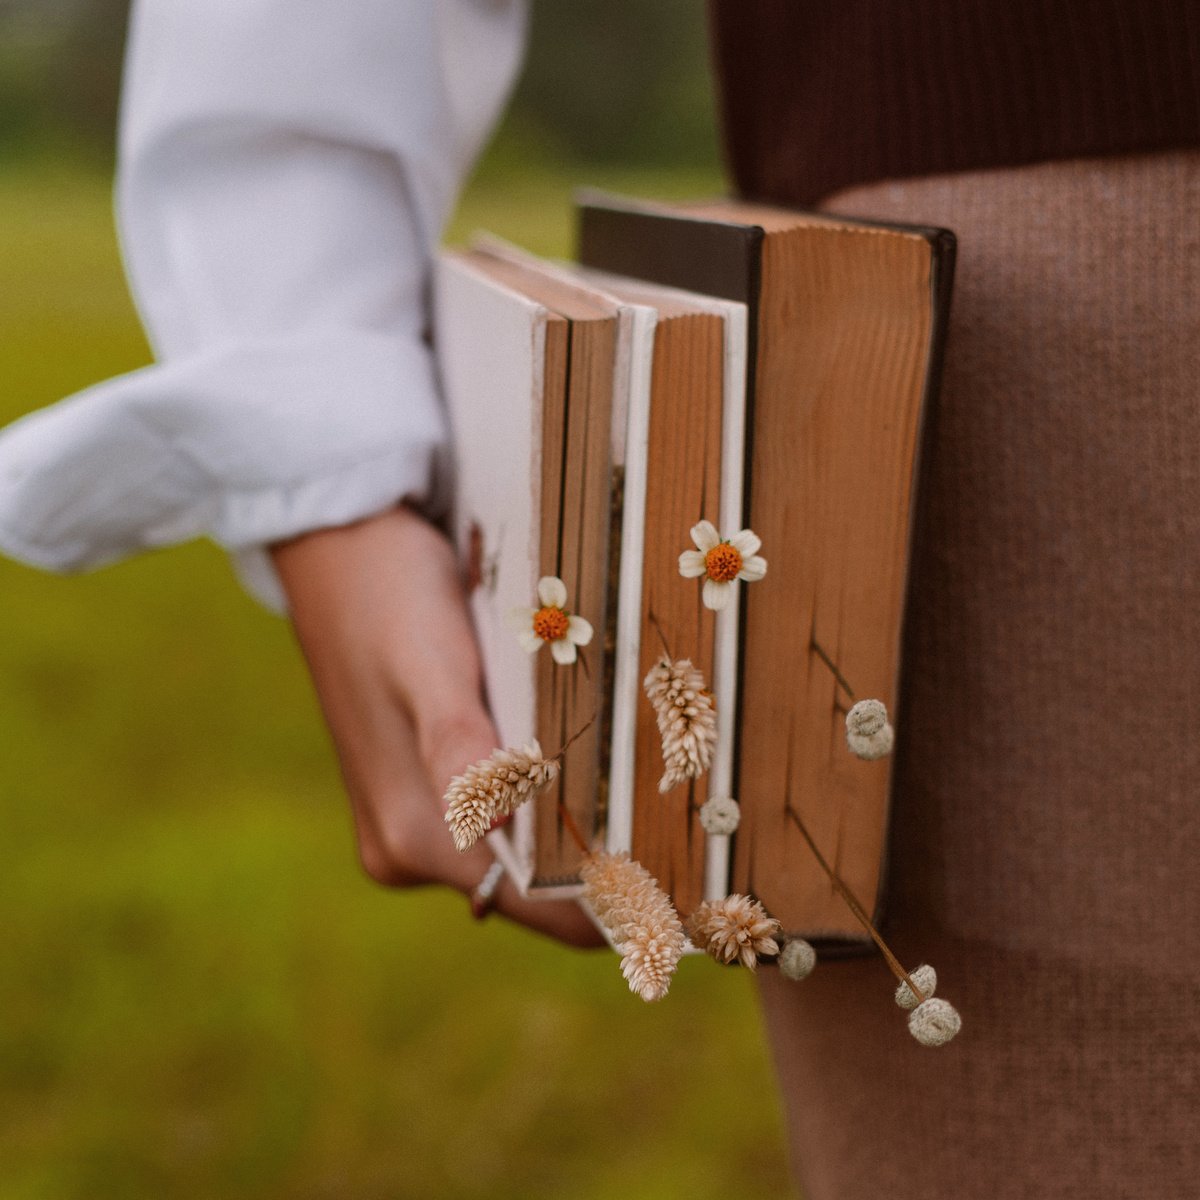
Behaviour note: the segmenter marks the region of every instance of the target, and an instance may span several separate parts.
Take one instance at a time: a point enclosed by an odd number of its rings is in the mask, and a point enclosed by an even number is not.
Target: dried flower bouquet
[[[817,965],[817,952],[805,938],[787,935],[757,897],[739,894],[704,901],[682,921],[669,896],[646,869],[626,853],[613,854],[591,848],[560,800],[559,809],[564,827],[582,853],[583,900],[620,955],[621,971],[633,992],[648,1002],[663,998],[689,941],[718,961],[755,970],[761,961],[777,961],[783,976],[798,981],[805,979]],[[452,780],[446,793],[446,821],[460,852],[553,782],[571,744],[594,722],[595,715],[548,759],[535,740],[521,749],[499,749]],[[715,704],[703,676],[690,659],[672,657],[660,627],[665,654],[647,673],[643,687],[657,719],[664,767],[659,793],[703,776],[711,766],[717,742]],[[959,1014],[946,1000],[934,996],[938,975],[926,964],[909,973],[894,956],[860,902],[820,850],[799,813],[790,807],[787,812],[831,883],[880,950],[898,982],[894,1001],[907,1012],[910,1034],[924,1046],[943,1046],[962,1028]],[[736,583],[762,580],[768,571],[758,536],[746,529],[724,539],[710,522],[701,521],[690,530],[696,548],[679,555],[679,573],[685,578],[703,578],[702,600],[708,608],[725,609]],[[546,576],[537,584],[538,607],[512,609],[509,619],[522,646],[532,653],[546,643],[560,666],[587,665],[580,652],[593,638],[592,624],[567,610],[567,590],[560,579]],[[828,652],[813,640],[812,652],[828,667],[851,703],[845,720],[847,750],[870,762],[891,753],[895,734],[885,705],[878,699],[858,700]],[[730,837],[737,829],[741,811],[733,797],[713,796],[700,806],[699,819],[707,837]]]

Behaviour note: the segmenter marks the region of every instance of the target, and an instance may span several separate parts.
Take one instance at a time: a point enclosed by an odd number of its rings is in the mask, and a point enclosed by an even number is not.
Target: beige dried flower
[[[779,961],[780,972],[787,978],[796,981],[806,979],[815,968],[817,961],[815,949],[807,940],[797,937],[788,939],[780,954]]]
[[[849,748],[859,758],[870,761],[884,757],[892,752],[894,741],[894,730],[889,722],[886,706],[878,699],[867,699],[855,703],[846,715],[846,735]]]
[[[699,809],[699,817],[702,828],[709,834],[719,836],[728,836],[735,832],[740,822],[740,807],[734,799],[726,797],[714,797],[705,802]]]
[[[717,730],[715,704],[700,671],[688,659],[674,660],[663,658],[651,668],[644,681],[644,689],[654,709],[661,738],[665,772],[659,784],[661,794],[683,782],[700,777],[711,765]]]
[[[580,873],[584,889],[583,895],[598,919],[610,933],[621,958],[622,972],[632,991],[647,1002],[665,997],[685,944],[682,926],[669,898],[646,869],[623,852],[618,854],[598,852],[585,857]]]
[[[489,830],[495,821],[509,815],[518,807],[552,782],[558,774],[558,761],[544,759],[539,745],[535,739],[522,749],[498,749],[488,758],[472,764],[464,773],[452,779],[444,796],[446,806],[445,821],[450,827],[456,848],[464,852]]]
[[[923,1045],[934,1047],[943,1045],[950,1041],[961,1029],[961,1018],[956,1009],[945,1000],[938,998],[931,998],[924,1001],[911,1011],[908,1021],[910,1032],[915,1039]]]
[[[774,937],[782,932],[779,922],[769,916],[758,901],[741,894],[733,894],[723,899],[704,902],[694,911],[687,923],[687,931],[693,942],[720,962],[729,963],[738,960],[751,970],[755,969],[760,956],[772,956],[779,953],[779,946]]]
[[[928,999],[934,996],[937,983],[937,973],[931,965],[923,964],[909,973],[913,982],[922,994],[923,999]],[[900,981],[895,993],[895,1001],[902,1009],[911,1010],[917,1006],[918,1000],[906,981]]]

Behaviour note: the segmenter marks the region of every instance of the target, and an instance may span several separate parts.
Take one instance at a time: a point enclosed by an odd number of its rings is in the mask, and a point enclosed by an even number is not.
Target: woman
[[[758,198],[953,228],[959,240],[955,292],[935,436],[925,466],[906,642],[889,866],[888,933],[909,965],[928,958],[965,1019],[963,1034],[937,1054],[897,1038],[881,1019],[878,965],[868,960],[822,968],[798,990],[767,974],[761,988],[796,1154],[810,1197],[1143,1197],[1192,1195],[1200,1165],[1200,1039],[1196,912],[1200,912],[1195,725],[1200,719],[1200,338],[1200,7],[1193,3],[1016,4],[718,3],[713,8],[727,141],[739,191]]]
[[[713,5],[730,158],[741,190],[755,197],[947,226],[959,234],[959,278],[936,441],[927,465],[907,648],[891,866],[890,933],[910,964],[927,954],[967,1020],[963,1035],[937,1054],[908,1043],[881,1014],[877,963],[829,963],[798,989],[768,974],[761,985],[800,1172],[812,1197],[1183,1195],[1193,1189],[1200,1158],[1190,1119],[1200,1105],[1195,1004],[1196,821],[1188,815],[1195,760],[1198,524],[1195,303],[1200,294],[1200,89],[1193,3],[1090,6],[1086,26],[1070,4],[730,3]],[[120,207],[128,266],[159,363],[17,424],[0,438],[0,547],[33,563],[66,570],[207,532],[232,550],[251,589],[290,612],[337,744],[367,871],[389,885],[436,880],[471,892],[489,872],[487,851],[459,857],[446,837],[438,798],[448,777],[495,746],[450,551],[420,514],[438,511],[437,456],[444,432],[423,337],[422,293],[429,255],[463,174],[509,86],[519,58],[524,14],[519,3],[363,4],[307,4],[246,3],[143,5],[133,19],[122,136]],[[574,906],[524,904],[505,881],[477,901],[576,944],[593,937]]]

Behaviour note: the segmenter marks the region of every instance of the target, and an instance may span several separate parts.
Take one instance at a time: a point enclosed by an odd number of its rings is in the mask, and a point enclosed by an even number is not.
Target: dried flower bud
[[[848,747],[859,759],[875,760],[890,754],[894,743],[894,731],[888,720],[887,710],[884,704],[875,698],[856,702],[846,714],[846,734]]]
[[[797,937],[788,939],[779,957],[779,969],[786,978],[797,981],[807,978],[815,968],[817,961],[815,949],[807,940]]]
[[[922,1002],[910,1013],[908,1021],[911,1034],[920,1043],[927,1046],[935,1047],[943,1045],[950,1041],[961,1029],[961,1018],[956,1009],[948,1002],[939,998],[931,998]]]
[[[786,979],[807,979],[817,966],[817,951],[802,937],[789,937],[779,956],[779,971]]]
[[[886,706],[878,699],[867,699],[856,702],[846,715],[846,726],[847,734],[865,737],[869,737],[879,732],[888,722]]]
[[[759,956],[772,956],[779,953],[779,946],[774,937],[782,931],[779,922],[769,916],[758,901],[740,894],[733,894],[723,899],[702,903],[688,919],[687,930],[693,942],[720,962],[729,963],[738,960],[750,970],[756,969]]]
[[[584,859],[580,872],[584,888],[584,897],[598,919],[610,933],[620,955],[622,971],[632,991],[646,1001],[655,1001],[666,995],[685,943],[682,926],[670,900],[645,868],[625,853],[613,854],[598,852]]]
[[[644,689],[654,709],[661,738],[665,772],[659,784],[659,791],[665,793],[680,783],[697,778],[709,768],[716,740],[716,716],[714,702],[700,671],[687,659],[672,661],[664,658],[654,665],[644,680]]]
[[[889,723],[873,735],[865,736],[847,734],[847,743],[852,753],[862,760],[872,761],[885,757],[891,753],[894,745],[894,729]]]
[[[449,826],[457,849],[464,852],[489,830],[496,821],[509,815],[518,807],[552,782],[559,772],[556,760],[545,760],[537,741],[532,741],[523,750],[498,749],[488,758],[472,764],[463,774],[452,779],[443,799],[447,807],[444,819]]]
[[[931,965],[923,964],[909,973],[911,978],[922,994],[924,1000],[934,996],[936,990],[937,976],[935,969]],[[902,1009],[911,1010],[917,1006],[918,1002],[907,982],[901,981],[895,992],[895,1001]]]
[[[704,830],[711,835],[726,836],[733,834],[738,827],[740,820],[740,807],[733,798],[718,797],[709,799],[699,808],[699,819]]]

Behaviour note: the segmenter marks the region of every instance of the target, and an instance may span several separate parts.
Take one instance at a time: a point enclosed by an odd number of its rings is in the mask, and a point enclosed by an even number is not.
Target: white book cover
[[[631,847],[636,732],[636,707],[641,697],[640,651],[643,541],[653,349],[657,310],[652,303],[638,303],[618,297],[600,287],[600,275],[584,272],[570,264],[548,262],[490,235],[477,237],[471,245],[479,251],[540,272],[576,287],[586,288],[617,309],[618,333],[613,405],[613,463],[623,471],[621,536],[616,599],[617,609],[614,654],[608,804],[604,848],[611,852],[626,851]]]
[[[463,256],[444,251],[436,261],[434,279],[435,346],[455,451],[454,535],[464,557],[478,563],[478,584],[470,592],[470,606],[482,655],[490,709],[504,746],[524,746],[534,737],[536,726],[536,662],[519,644],[505,618],[511,608],[529,604],[538,580],[542,429],[541,425],[547,322],[555,317],[543,306],[491,279]],[[519,887],[526,888],[532,875],[531,847],[517,822],[511,836],[501,830],[489,835],[492,846]]]

